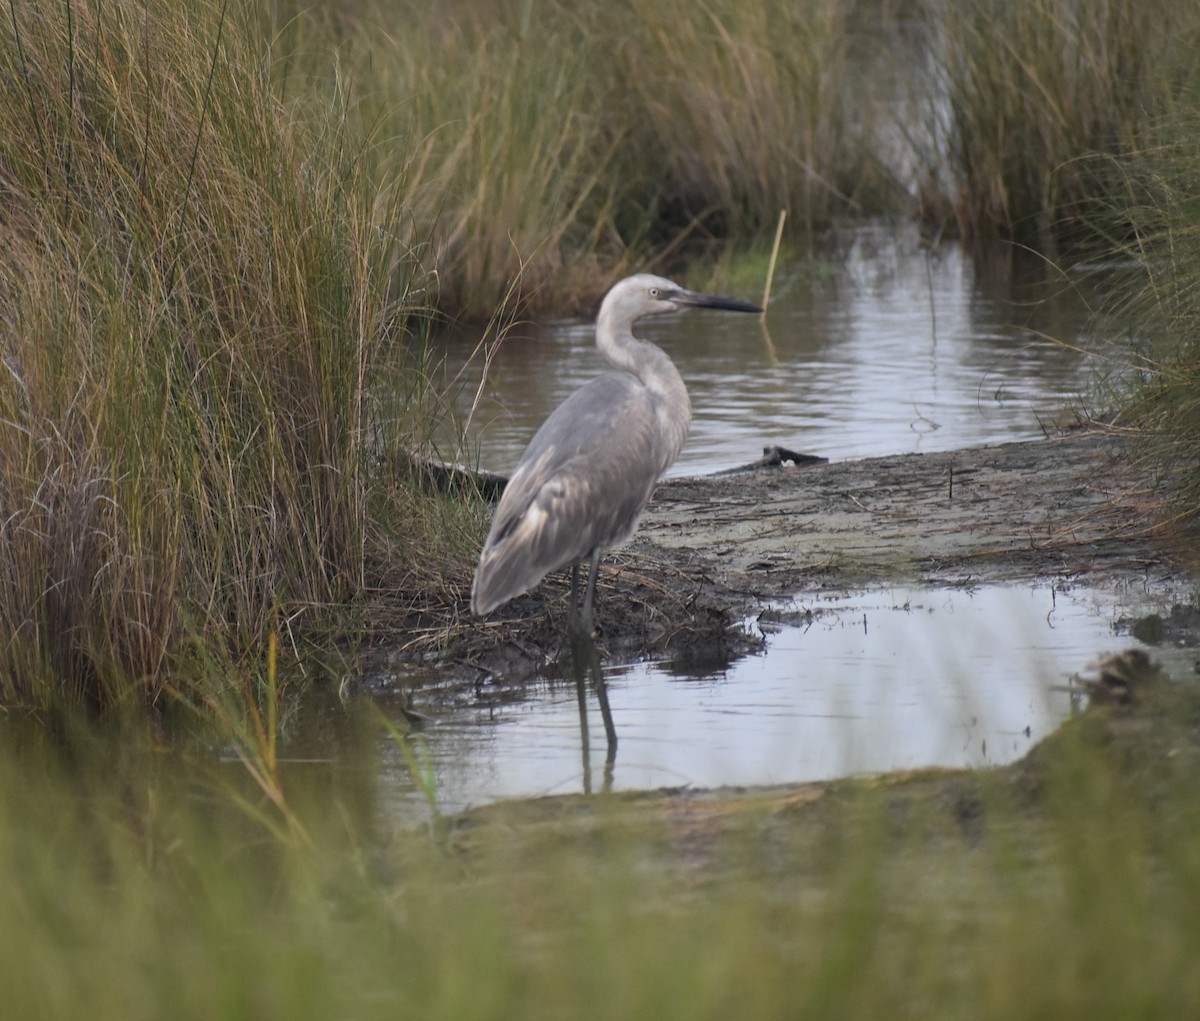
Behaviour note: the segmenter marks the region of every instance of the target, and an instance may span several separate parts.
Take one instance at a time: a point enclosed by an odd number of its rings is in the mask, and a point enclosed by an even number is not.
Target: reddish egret
[[[600,557],[605,550],[624,543],[632,534],[655,485],[679,453],[690,425],[691,407],[684,381],[668,356],[652,343],[635,338],[631,328],[642,317],[697,307],[759,313],[761,308],[741,301],[691,292],[662,277],[641,273],[614,284],[601,304],[596,325],[596,344],[601,355],[614,367],[573,392],[546,420],[527,447],[503,493],[482,552],[472,588],[472,611],[480,616],[536,586],[550,572],[571,565],[569,629],[573,637],[587,637],[593,633],[592,607]],[[581,607],[578,600],[579,564],[587,559],[591,563]]]

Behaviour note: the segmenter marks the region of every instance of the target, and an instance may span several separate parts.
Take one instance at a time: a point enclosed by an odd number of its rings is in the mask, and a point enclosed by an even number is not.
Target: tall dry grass
[[[636,0],[605,6],[562,0],[509,5],[452,3],[432,9],[406,0],[364,0],[341,65],[356,81],[380,165],[396,171],[409,221],[406,235],[432,275],[440,308],[481,319],[515,297],[529,307],[559,310],[592,299],[616,276],[637,267],[670,265],[692,240],[727,242],[769,232],[784,207],[794,223],[810,230],[828,225],[834,216],[879,211],[901,194],[893,177],[871,148],[875,112],[850,53],[859,28],[836,0],[713,2],[697,7],[672,0]]]
[[[698,6],[671,0],[628,0],[606,7],[569,0],[428,6],[408,0],[362,0],[337,17],[339,71],[355,83],[378,166],[396,174],[408,218],[404,240],[421,253],[438,304],[447,311],[485,318],[514,294],[532,308],[561,309],[594,298],[609,281],[635,265],[673,269],[682,251],[767,236],[784,208],[794,234],[806,237],[847,215],[909,215],[913,207],[967,238],[1015,239],[1052,252],[1060,242],[1095,241],[1093,214],[1119,190],[1106,159],[1144,146],[1147,126],[1189,75],[1199,16],[1190,6],[1159,0],[1082,5],[1060,0],[969,0],[965,3],[814,0],[711,0]],[[330,15],[303,13],[273,22],[288,44],[287,69],[309,73]]]
[[[86,701],[102,704],[157,695],[171,675],[172,659],[193,640],[246,655],[275,627],[293,635],[360,591],[364,570],[367,374],[383,339],[403,315],[403,284],[389,301],[379,268],[387,260],[370,189],[362,186],[361,146],[335,113],[316,126],[298,122],[272,88],[270,55],[238,4],[151,0],[136,4],[11,5],[0,36],[0,74],[13,85],[0,109],[0,349],[0,466],[5,565],[0,581],[0,695],[6,702],[42,702],[65,680]]]
[[[624,202],[618,164],[619,144],[605,120],[605,79],[596,75],[598,59],[593,43],[579,24],[555,11],[534,25],[522,24],[519,9],[484,21],[476,10],[451,19],[425,10],[404,10],[375,81],[392,103],[381,111],[383,137],[401,141],[403,202],[410,215],[417,253],[436,279],[436,300],[442,308],[485,319],[517,295],[542,307],[560,307],[594,284],[600,274],[623,268],[630,246],[614,229],[615,210]]]
[[[625,87],[619,114],[634,132],[630,143],[642,154],[647,188],[660,215],[680,227],[693,220],[724,236],[744,237],[765,234],[785,209],[794,223],[810,231],[828,224],[834,217],[876,212],[897,200],[898,188],[872,148],[877,98],[863,78],[859,43],[864,33],[851,4],[827,1],[686,4],[669,0],[631,0],[625,20],[608,22],[606,39]]]

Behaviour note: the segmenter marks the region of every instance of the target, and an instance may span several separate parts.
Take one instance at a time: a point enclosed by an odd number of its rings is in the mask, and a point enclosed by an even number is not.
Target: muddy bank
[[[672,481],[661,485],[639,532],[639,542],[649,556],[690,557],[709,565],[715,589],[734,599],[771,599],[803,590],[843,590],[897,582],[960,585],[1047,576],[1172,570],[1166,548],[1155,542],[1147,524],[1152,495],[1131,477],[1115,437],[1094,430],[1054,438],[947,452],[860,460],[791,469],[764,470],[721,478]]]
[[[744,651],[752,641],[739,622],[771,600],[801,594],[842,593],[891,584],[967,585],[1035,578],[1163,579],[1180,571],[1179,556],[1153,530],[1158,498],[1124,461],[1121,438],[1103,431],[1077,431],[1043,440],[925,454],[913,454],[673,480],[661,483],[631,544],[605,559],[596,621],[603,650],[609,660],[651,653],[714,659]],[[510,671],[558,657],[562,649],[567,587],[563,577],[553,578],[482,623],[463,628],[451,656],[489,670]]]

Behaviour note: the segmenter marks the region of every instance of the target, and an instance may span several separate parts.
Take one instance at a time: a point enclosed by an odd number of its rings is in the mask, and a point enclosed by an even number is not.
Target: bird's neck
[[[651,397],[663,436],[669,438],[670,456],[667,464],[674,460],[686,437],[690,425],[691,411],[690,401],[683,378],[667,354],[654,344],[634,337],[628,328],[614,329],[601,318],[597,325],[597,347],[602,356],[617,368],[629,372],[643,384]]]
[[[597,323],[596,340],[599,353],[614,366],[628,372],[638,378],[651,393],[676,402],[682,399],[686,400],[686,388],[681,376],[669,357],[656,345],[634,337],[628,326],[617,326],[607,321],[603,313]]]

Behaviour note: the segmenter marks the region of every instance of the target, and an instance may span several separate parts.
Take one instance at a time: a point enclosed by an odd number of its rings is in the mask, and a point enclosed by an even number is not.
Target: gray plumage
[[[696,306],[758,313],[760,308],[740,301],[689,292],[663,277],[640,273],[619,282],[606,294],[596,321],[597,350],[615,369],[594,378],[570,395],[546,420],[527,447],[505,489],[480,558],[472,589],[472,611],[480,616],[536,586],[549,572],[572,566],[571,631],[590,633],[592,601],[600,554],[628,540],[658,480],[679,454],[690,425],[691,409],[684,381],[667,355],[656,346],[632,336],[633,324],[642,317]],[[589,559],[591,566],[581,614],[575,607],[578,564]]]

